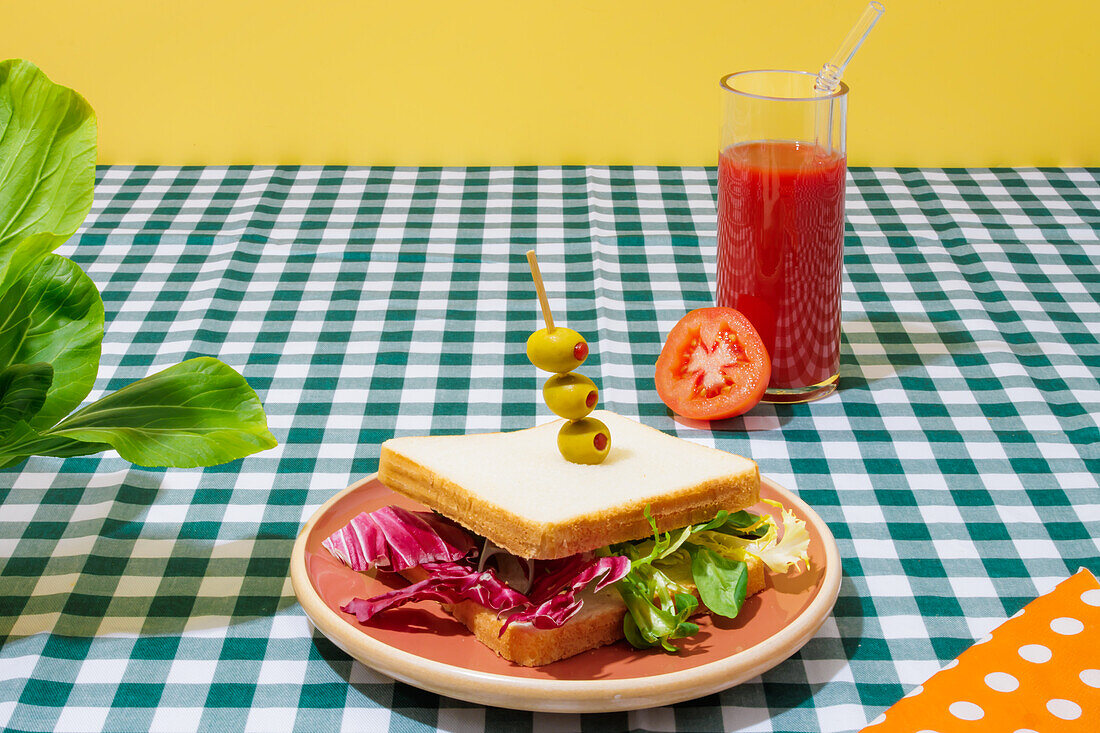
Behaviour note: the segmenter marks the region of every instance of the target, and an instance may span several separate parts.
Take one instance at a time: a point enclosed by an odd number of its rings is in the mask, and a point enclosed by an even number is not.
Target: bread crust
[[[587,593],[583,596],[584,604],[577,614],[560,627],[542,630],[527,624],[512,624],[501,634],[504,619],[498,617],[496,612],[472,601],[463,601],[457,604],[443,606],[454,618],[464,624],[479,640],[503,658],[523,666],[541,666],[624,639],[623,623],[627,608],[613,585],[595,594]],[[752,557],[747,559],[747,596],[754,595],[764,589],[766,583],[764,565]],[[429,576],[418,567],[400,573],[414,583]],[[708,612],[704,605],[700,605],[699,613]]]

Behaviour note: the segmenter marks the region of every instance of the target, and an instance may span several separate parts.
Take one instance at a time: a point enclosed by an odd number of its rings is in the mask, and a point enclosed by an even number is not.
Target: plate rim
[[[803,611],[774,635],[745,650],[689,669],[640,677],[593,680],[569,680],[525,678],[469,669],[422,657],[390,645],[357,630],[327,605],[314,588],[305,563],[305,549],[310,532],[325,513],[345,496],[378,478],[376,472],[357,480],[335,494],[311,515],[299,532],[291,554],[290,577],[295,596],[315,628],[354,659],[387,676],[431,692],[474,703],[514,709],[549,712],[613,712],[663,705],[700,697],[733,687],[780,664],[806,644],[818,631],[832,611],[839,594],[842,572],[839,551],[834,536],[819,515],[804,500],[764,474],[760,479],[816,527],[824,547],[825,574],[817,594]]]

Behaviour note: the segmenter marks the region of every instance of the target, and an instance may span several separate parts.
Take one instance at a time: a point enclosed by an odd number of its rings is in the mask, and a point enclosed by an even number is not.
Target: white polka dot
[[[957,658],[950,661],[945,665],[941,668],[944,670],[952,669],[959,664],[959,660]]]
[[[1052,620],[1050,624],[1051,630],[1061,635],[1074,635],[1080,633],[1084,628],[1083,623],[1077,619],[1070,617],[1060,617]]]
[[[886,721],[886,714],[882,713],[872,721],[869,724],[869,726],[876,726]]]
[[[1081,596],[1081,600],[1088,605],[1093,606],[1100,606],[1100,588],[1095,588],[1084,591]]]
[[[1019,682],[1016,678],[1009,674],[1001,672],[994,672],[986,675],[984,679],[987,686],[996,691],[1001,692],[1011,692],[1015,690],[1019,687]]]
[[[1063,720],[1074,720],[1080,717],[1082,711],[1079,705],[1069,700],[1056,698],[1048,701],[1046,705],[1048,711],[1053,715]]]
[[[1100,670],[1096,669],[1086,669],[1081,672],[1079,676],[1082,682],[1087,685],[1094,688],[1100,688]]]
[[[1018,618],[1024,615],[1026,607],[1019,609],[1014,615],[1009,618],[1013,619]]]
[[[922,729],[922,730],[915,732],[918,733],[937,733],[939,732],[929,729]]]
[[[1038,732],[1032,729],[1017,729],[1017,730],[1012,733],[1038,733]]]
[[[958,701],[951,704],[948,709],[951,714],[957,718],[969,721],[978,720],[984,717],[984,710],[974,703],[963,701]]]
[[[924,688],[920,685],[919,685],[908,692],[904,697],[914,697],[922,693]]]
[[[1020,647],[1018,651],[1019,655],[1027,661],[1035,663],[1043,663],[1049,661],[1053,655],[1050,649],[1042,645],[1036,644],[1028,644]]]
[[[993,637],[992,634],[987,634],[974,642],[974,645],[978,645],[986,643],[992,640]]]

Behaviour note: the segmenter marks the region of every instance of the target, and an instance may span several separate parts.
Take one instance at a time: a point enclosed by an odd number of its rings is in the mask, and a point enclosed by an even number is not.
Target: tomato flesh
[[[657,363],[655,381],[659,396],[672,411],[687,418],[709,420],[722,419],[742,414],[757,404],[766,390],[771,371],[770,359],[759,335],[745,317],[734,308],[699,308],[685,315],[669,334]]]

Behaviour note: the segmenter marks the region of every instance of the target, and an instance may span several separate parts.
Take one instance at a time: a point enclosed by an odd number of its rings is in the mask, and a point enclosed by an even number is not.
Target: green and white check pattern
[[[689,309],[711,303],[715,252],[714,169],[573,167],[512,169],[100,168],[95,205],[82,231],[61,250],[85,268],[102,290],[109,320],[95,396],[194,355],[215,355],[240,370],[261,395],[280,447],[226,466],[203,470],[139,470],[111,454],[63,460],[38,457],[0,474],[0,726],[19,731],[158,730],[848,731],[859,728],[1005,618],[1083,565],[1100,574],[1100,169],[854,169],[849,177],[841,388],[817,404],[760,407],[707,431],[675,422],[653,390],[653,365],[667,331]],[[303,521],[337,490],[376,468],[380,442],[391,436],[520,428],[549,417],[522,345],[539,317],[523,252],[536,246],[557,319],[586,334],[594,352],[583,370],[602,386],[602,405],[690,440],[749,455],[773,478],[808,500],[830,524],[844,558],[844,581],[834,614],[804,650],[761,677],[723,693],[663,709],[608,715],[558,716],[482,708],[395,683],[357,664],[309,628],[286,579],[291,545]]]

